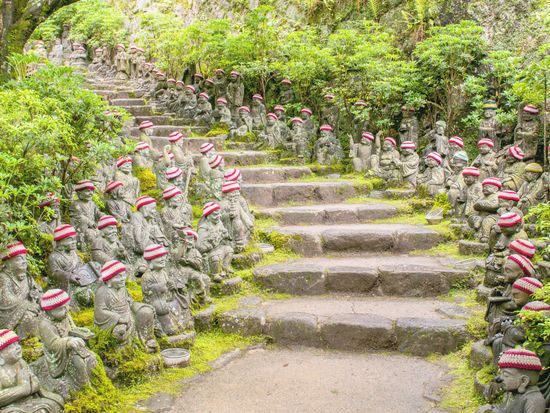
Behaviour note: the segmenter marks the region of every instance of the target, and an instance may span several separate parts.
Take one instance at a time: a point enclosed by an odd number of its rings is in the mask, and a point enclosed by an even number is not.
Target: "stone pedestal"
[[[465,255],[486,255],[488,252],[488,244],[475,241],[461,240],[459,243],[459,250],[460,254]]]

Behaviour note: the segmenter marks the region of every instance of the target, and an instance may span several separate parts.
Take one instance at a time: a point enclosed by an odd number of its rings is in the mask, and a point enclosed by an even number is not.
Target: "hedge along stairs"
[[[466,326],[467,310],[436,297],[448,293],[453,286],[463,283],[470,277],[468,271],[458,267],[456,261],[450,258],[408,255],[409,251],[434,247],[445,240],[441,234],[427,226],[402,223],[378,223],[377,220],[396,218],[400,212],[392,203],[371,199],[361,203],[345,203],[363,192],[355,183],[344,179],[315,178],[309,166],[276,165],[273,153],[253,150],[251,143],[226,141],[226,136],[203,137],[170,114],[155,109],[144,99],[128,98],[136,94],[123,82],[95,82],[89,87],[134,114],[134,125],[130,130],[130,136],[137,140],[139,135],[137,125],[144,120],[152,120],[155,124],[153,141],[159,150],[168,142],[167,136],[174,131],[184,129],[194,133],[188,139],[189,150],[198,153],[199,146],[205,142],[213,143],[226,161],[226,167],[240,167],[243,177],[242,192],[259,218],[275,224],[261,230],[262,237],[273,242],[277,248],[285,248],[305,257],[252,269],[254,281],[265,289],[292,295],[282,300],[263,300],[259,297],[241,298],[239,307],[214,314],[223,331],[248,336],[268,335],[275,343],[306,346],[322,349],[344,350],[359,354],[383,350],[424,357],[433,353],[446,354],[457,350],[470,339]],[[399,373],[387,371],[390,376]]]

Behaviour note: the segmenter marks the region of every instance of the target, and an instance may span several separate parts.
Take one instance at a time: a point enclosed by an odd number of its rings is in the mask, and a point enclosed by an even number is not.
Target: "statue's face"
[[[517,161],[516,158],[515,158],[511,155],[510,154],[506,154],[505,161],[506,159],[506,163],[511,164],[515,163]]]
[[[205,97],[201,96],[202,97],[198,97],[200,98],[198,99],[200,103],[206,103],[207,101],[207,99]]]
[[[437,134],[442,135],[445,133],[445,128],[441,125],[436,124],[436,125],[435,129]]]
[[[194,93],[192,91],[188,90],[186,90],[185,93],[185,95],[187,99],[191,99],[194,95]]]
[[[6,261],[5,265],[7,270],[13,274],[17,275],[17,278],[21,280],[25,277],[27,269],[27,259],[25,254],[20,254]]]
[[[372,143],[368,138],[362,137],[360,141],[361,144],[366,145],[371,145]],[[411,150],[405,149],[404,152],[407,153]]]
[[[530,296],[529,294],[523,291],[521,291],[515,288],[511,288],[511,296],[514,303],[517,307],[521,307],[529,302]]]
[[[509,259],[506,259],[502,270],[502,274],[504,278],[505,278],[511,282],[516,279],[522,274],[522,270],[516,262]]]
[[[193,247],[195,244],[195,239],[194,237],[190,235],[186,235],[185,237],[185,241],[187,245]]]
[[[464,177],[463,175],[463,179],[466,185],[470,186],[474,184],[478,179],[477,177],[469,175],[465,175]]]
[[[238,76],[235,75],[231,75],[230,78],[231,82],[233,82],[233,83],[237,81],[238,80]]]
[[[93,195],[93,191],[89,189],[83,189],[85,190],[77,191],[76,193],[79,200],[84,201],[89,201],[91,200]]]
[[[290,89],[290,85],[287,83],[281,83],[281,88],[282,90],[286,90]]]
[[[453,158],[453,165],[452,165],[456,172],[457,171],[461,170],[467,165],[467,161],[462,160],[464,159],[457,158]]]
[[[49,207],[54,211],[56,217],[58,217],[60,212],[60,204],[57,202],[55,202],[51,204],[50,205]]]
[[[284,115],[284,112],[279,110],[275,110],[274,113],[278,116],[276,117],[281,118],[282,115]]]
[[[295,131],[299,131],[301,128],[301,124],[297,122],[293,122],[292,125],[292,130]],[[322,133],[321,136],[323,136]]]
[[[131,174],[132,170],[132,163],[128,162],[125,163],[119,167],[119,170],[124,173],[127,174]]]
[[[107,285],[112,288],[118,289],[124,287],[126,282],[127,275],[126,270],[107,281]]]
[[[382,146],[382,148],[385,152],[389,152],[389,151],[393,150],[393,146],[392,144],[388,142],[384,142]]]
[[[492,149],[488,146],[487,145],[483,145],[479,147],[479,152],[484,155],[490,152],[491,152]]]
[[[16,342],[12,344],[0,351],[0,358],[8,365],[12,365],[17,363],[21,360],[22,356],[22,349],[20,344]]]
[[[215,75],[216,78],[221,80],[222,79],[224,78],[224,74],[220,72],[217,72]]]
[[[490,109],[485,109],[483,112],[483,117],[486,119],[490,119],[494,117],[495,115],[495,111]]]
[[[222,109],[226,106],[222,103],[216,103],[216,106],[217,110],[224,110]]]
[[[152,270],[161,270],[165,268],[166,264],[166,259],[167,255],[165,255],[160,257],[153,259],[155,260],[150,261],[150,266]]]
[[[482,190],[483,194],[486,196],[496,193],[498,190],[498,188],[496,186],[492,185],[483,185]]]
[[[239,111],[240,116],[242,119],[246,119],[250,117],[250,114],[249,113],[245,111],[241,111],[240,113]]]
[[[525,172],[525,177],[526,181],[531,182],[533,182],[540,178],[540,174],[536,172]]]
[[[139,152],[140,155],[144,157],[149,157],[151,153],[150,150],[151,149],[144,149]]]
[[[269,117],[268,117],[266,121],[266,123],[268,126],[272,126],[275,125],[275,120],[273,118]]]
[[[68,313],[68,304],[66,304],[61,306],[54,309],[48,311],[47,313],[49,317],[56,321],[60,321],[66,318],[66,317]]]
[[[528,122],[532,121],[536,119],[536,115],[522,111],[522,120]]]
[[[521,370],[512,368],[506,368],[501,370],[501,372],[499,376],[502,380],[502,386],[505,391],[509,392],[513,392],[517,391],[522,384],[529,381],[529,377],[523,374]]]
[[[76,237],[70,237],[57,241],[57,247],[61,250],[67,252],[71,251],[76,249]]]
[[[517,202],[512,200],[504,199],[499,198],[498,201],[499,208],[502,208],[506,210],[510,210],[512,207],[516,206]]]
[[[101,236],[111,242],[115,241],[117,239],[118,235],[118,231],[116,226],[110,225],[100,230]]]
[[[211,222],[215,223],[219,222],[221,215],[221,214],[220,210],[217,210],[213,212],[208,217]]]
[[[168,206],[172,208],[176,208],[178,206],[183,203],[183,199],[182,195],[177,195],[173,197],[168,199],[167,202]]]
[[[311,117],[309,113],[303,112],[301,112],[301,117],[303,120],[307,120],[311,118],[309,117]]]
[[[432,168],[436,167],[438,164],[434,159],[430,158],[426,158],[425,163],[427,167]]]
[[[156,212],[156,205],[154,204],[150,204],[143,206],[140,210],[144,217],[147,218],[151,218],[155,216]]]
[[[403,108],[402,111],[403,118],[408,119],[406,118],[411,118],[412,116],[412,112],[410,112],[407,108]]]

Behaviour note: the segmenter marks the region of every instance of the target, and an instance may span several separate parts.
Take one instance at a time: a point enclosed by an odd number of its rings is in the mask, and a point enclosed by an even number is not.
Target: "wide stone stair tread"
[[[143,99],[139,98],[129,98],[125,99],[112,99],[109,104],[116,106],[127,107],[144,106],[147,102]]]
[[[241,151],[229,152],[221,151],[223,152],[216,152],[223,157],[225,166],[226,169],[232,167],[247,166],[251,165],[258,164],[268,163],[273,160],[273,155],[265,152],[259,151]],[[194,153],[193,156],[196,162],[199,160],[202,155],[199,153]]]
[[[130,106],[124,107],[124,109],[134,116],[148,116],[153,114],[153,107],[150,105],[139,105],[137,106]]]
[[[287,247],[304,256],[317,256],[332,252],[358,251],[373,252],[383,251],[400,252],[406,252],[417,249],[429,249],[442,241],[443,237],[437,232],[427,227],[420,225],[398,224],[372,224],[348,224],[326,225],[294,226],[280,226],[269,228],[266,232],[275,232],[288,236]]]
[[[340,202],[356,195],[357,191],[352,182],[348,181],[310,181],[308,182],[286,182],[272,183],[250,184],[245,182],[242,186],[242,193],[252,205],[263,207],[272,207],[286,205],[290,203],[312,204],[331,203]]]
[[[296,179],[313,175],[309,167],[301,166],[279,166],[257,167],[251,166],[253,167],[245,167],[240,169],[244,182],[251,184],[262,183],[269,183],[284,182],[290,179]]]
[[[139,126],[143,121],[149,121],[153,122],[156,126],[178,126],[182,128],[188,126],[188,121],[181,119],[168,115],[154,115],[150,116],[135,116],[135,126]]]
[[[448,308],[457,306],[443,301],[428,299],[385,297],[361,297],[344,295],[316,297],[302,297],[279,300],[267,301],[255,307],[243,307],[223,313],[220,319],[220,324],[224,332],[246,335],[256,335],[263,334],[271,336],[275,342],[283,344],[293,344],[353,351],[393,350],[420,356],[426,356],[432,353],[446,354],[455,351],[469,339],[465,320],[447,318],[445,314],[453,311]]]
[[[226,135],[221,136],[205,137],[189,137],[185,138],[187,145],[187,149],[192,152],[193,152],[197,159],[200,158],[201,155],[199,151],[200,146],[204,143],[213,143],[218,153],[223,150],[224,144],[225,139],[226,141]],[[161,152],[163,151],[164,146],[170,143],[167,137],[153,136],[150,138],[154,148]],[[139,135],[131,137],[137,141],[139,139]]]
[[[261,209],[255,212],[259,217],[276,219],[283,225],[316,224],[335,224],[358,223],[380,219],[390,218],[397,215],[397,208],[392,205],[380,203],[381,204],[329,204],[297,206]]]
[[[299,295],[317,295],[329,293],[352,293],[374,295],[418,297],[433,297],[447,294],[452,286],[469,278],[468,270],[452,267],[457,262],[451,258],[398,255],[379,255],[330,258],[304,258],[255,268],[253,272],[255,281],[264,287],[277,292]]]

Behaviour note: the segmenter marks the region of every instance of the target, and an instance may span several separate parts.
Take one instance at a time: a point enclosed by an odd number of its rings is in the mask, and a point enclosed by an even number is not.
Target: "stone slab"
[[[124,107],[124,109],[134,116],[148,116],[153,114],[153,110],[152,106],[148,105],[141,105],[137,106],[130,106]]]
[[[475,241],[463,240],[459,240],[459,251],[461,255],[485,255],[489,249],[488,244]]]
[[[483,340],[473,342],[469,356],[469,363],[471,367],[478,370],[492,363],[493,356],[491,347],[485,345]]]
[[[469,274],[467,270],[452,268],[456,261],[449,258],[410,256],[406,255],[377,255],[375,256],[362,256],[340,257],[328,259],[322,258],[306,258],[255,268],[254,273],[254,280],[266,288],[278,292],[299,295],[316,295],[332,292],[346,292],[377,295],[386,295],[420,297],[434,297],[448,293],[453,284],[468,278]]]
[[[419,225],[395,224],[371,224],[349,224],[327,225],[295,226],[285,226],[273,227],[267,230],[290,236],[287,247],[304,256],[316,256],[332,252],[406,252],[417,249],[421,246],[428,249],[438,244],[444,239],[439,233],[427,227]]]
[[[249,184],[262,183],[267,183],[284,182],[290,179],[295,179],[311,175],[312,173],[308,167],[302,166],[283,166],[279,167],[263,167],[241,168],[240,170],[242,174],[243,181]]]
[[[278,183],[250,184],[246,183],[242,185],[242,192],[251,204],[264,207],[272,207],[286,205],[290,203],[336,203],[355,196],[356,191],[352,183],[347,181],[320,181],[318,182],[298,182]]]
[[[335,224],[358,223],[380,219],[391,218],[397,214],[397,208],[391,205],[385,204],[325,204],[321,205],[314,205],[261,209],[256,213],[261,217],[272,218],[277,220],[283,225],[320,224]]]
[[[123,107],[129,107],[142,106],[146,104],[145,100],[144,99],[136,98],[128,98],[126,99],[112,99],[110,102],[111,105]]]

